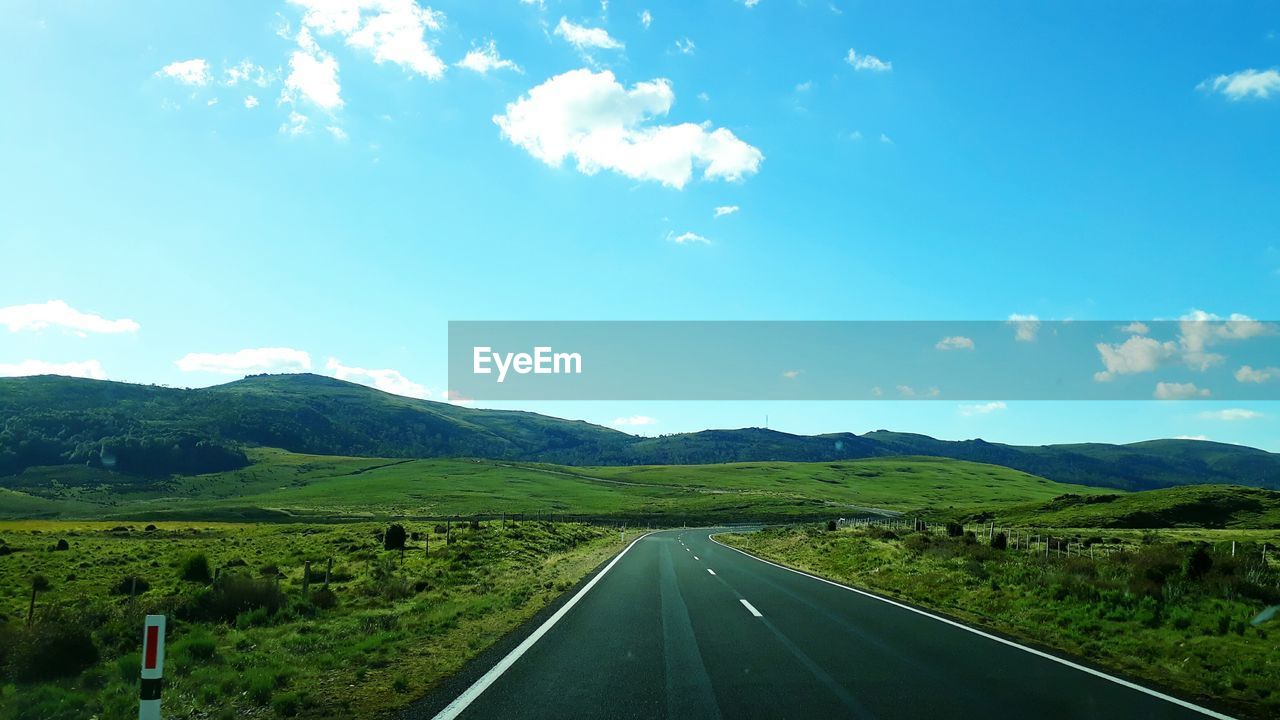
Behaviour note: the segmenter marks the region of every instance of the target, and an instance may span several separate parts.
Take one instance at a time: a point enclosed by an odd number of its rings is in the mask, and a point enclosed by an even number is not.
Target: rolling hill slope
[[[890,456],[934,456],[1003,466],[1059,482],[1132,490],[1212,483],[1280,489],[1280,455],[1242,446],[1187,440],[1161,440],[1125,445],[1094,444],[1015,446],[977,440],[945,441],[922,435],[884,431],[804,436],[757,428],[705,431],[646,438],[587,423],[525,412],[476,409],[391,395],[365,386],[311,374],[256,376],[214,387],[189,390],[50,376],[0,379],[0,476],[15,474],[28,467],[66,464],[85,465],[153,477],[233,470],[249,463],[243,447],[276,447],[299,453],[390,458],[471,457],[577,465],[642,465],[780,461],[835,462]]]

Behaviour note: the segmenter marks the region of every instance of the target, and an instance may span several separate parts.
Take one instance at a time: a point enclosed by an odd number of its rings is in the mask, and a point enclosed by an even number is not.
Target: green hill
[[[1161,489],[1122,495],[1101,494],[1087,495],[1069,494],[1057,497],[1047,502],[1012,506],[986,513],[995,516],[1001,523],[1055,527],[1142,528],[1194,527],[1201,528],[1274,529],[1280,527],[1280,492],[1236,486],[1201,485]]]
[[[579,421],[570,421],[527,412],[476,409],[391,395],[360,385],[311,374],[253,376],[220,386],[189,390],[50,376],[0,379],[0,481],[34,466],[71,465],[125,472],[141,479],[235,470],[249,464],[245,448],[276,447],[307,454],[397,458],[471,457],[584,466],[680,465],[739,462],[838,462],[877,457],[934,456],[1002,466],[1059,482],[1131,490],[1199,484],[1229,484],[1280,489],[1280,455],[1241,446],[1186,440],[1162,440],[1124,445],[1092,444],[1016,446],[976,440],[944,441],[922,435],[884,431],[804,436],[757,428],[705,431],[644,438]]]

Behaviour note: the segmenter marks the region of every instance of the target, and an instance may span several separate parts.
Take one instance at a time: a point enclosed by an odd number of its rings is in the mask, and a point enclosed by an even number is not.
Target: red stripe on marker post
[[[165,615],[146,615],[143,637],[143,646],[139,703],[139,720],[161,720],[160,700],[163,672],[166,619]]]

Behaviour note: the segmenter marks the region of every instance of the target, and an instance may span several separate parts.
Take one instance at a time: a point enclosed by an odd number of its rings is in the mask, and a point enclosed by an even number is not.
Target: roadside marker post
[[[141,664],[141,679],[139,701],[139,720],[161,720],[161,690],[163,673],[166,615],[146,615],[143,637],[143,648]]]

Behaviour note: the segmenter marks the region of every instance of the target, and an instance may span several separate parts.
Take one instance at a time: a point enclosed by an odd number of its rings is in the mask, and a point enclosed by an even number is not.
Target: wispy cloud
[[[1036,315],[1015,313],[1010,315],[1007,322],[1015,328],[1015,339],[1020,342],[1034,342],[1037,337],[1041,323],[1039,319]]]
[[[60,363],[37,360],[28,360],[13,364],[0,363],[0,377],[22,377],[40,375],[59,375],[63,376],[105,380],[107,376],[100,362],[96,360],[77,361]]]
[[[611,424],[615,426],[647,426],[656,424],[658,421],[653,417],[642,415],[636,415],[634,416],[616,418]]]
[[[1245,364],[1235,372],[1234,376],[1237,381],[1243,383],[1255,383],[1259,384],[1271,381],[1280,378],[1280,367],[1254,368]]]
[[[710,244],[711,241],[705,237],[690,231],[678,234],[671,232],[667,233],[667,240],[679,244]]]
[[[803,372],[802,370],[787,370],[782,373],[782,376],[787,379],[795,379],[799,377]]]
[[[397,370],[391,369],[369,369],[343,365],[337,358],[329,358],[325,368],[337,379],[361,383],[392,394],[421,399],[429,397],[432,393],[424,386],[410,380]]]
[[[1266,416],[1262,413],[1242,408],[1232,408],[1214,411],[1205,411],[1198,414],[1199,418],[1206,420],[1229,421],[1243,421],[1260,419]]]
[[[471,49],[456,66],[482,74],[495,70],[509,69],[516,72],[522,72],[521,68],[513,61],[501,57],[497,49],[495,41],[490,39],[486,44]]]
[[[1007,409],[1006,403],[999,401],[993,401],[991,402],[959,405],[958,410],[961,415],[968,416],[986,415]]]
[[[309,354],[304,351],[280,347],[245,349],[228,353],[190,353],[176,361],[175,365],[184,372],[201,372],[230,375],[244,374],[252,372],[279,371],[305,371],[311,369],[312,363]]]
[[[714,208],[714,218],[719,218],[736,213],[740,210],[739,206],[733,205],[729,206],[718,206]]]
[[[688,55],[692,55],[695,53],[696,47],[695,43],[690,39],[686,37],[676,40],[675,45],[676,51],[681,54]]]
[[[595,49],[618,50],[623,49],[625,45],[611,36],[605,29],[588,27],[568,21],[566,17],[562,17],[553,32],[580,51]]]
[[[1159,382],[1156,387],[1153,396],[1159,400],[1180,400],[1209,397],[1212,393],[1207,389],[1199,388],[1193,383]]]
[[[858,71],[887,72],[892,70],[892,62],[885,61],[874,55],[868,54],[861,54],[850,48],[846,56],[846,62]]]
[[[107,319],[97,314],[77,310],[62,300],[51,300],[44,303],[8,306],[0,308],[0,325],[6,326],[10,332],[35,331],[56,327],[67,329],[83,336],[89,333],[128,333],[137,332],[140,328],[138,323],[130,319]]]
[[[648,9],[644,9],[639,14],[639,19],[641,24],[645,30],[649,29],[653,21],[653,17],[651,13]]]
[[[965,350],[971,350],[975,349],[974,341],[970,338],[963,336],[949,336],[942,339],[936,343],[935,348],[942,351]]]
[[[167,77],[185,85],[197,87],[202,87],[208,84],[211,78],[208,62],[200,57],[190,60],[173,62],[165,66],[155,74],[158,76]]]
[[[1265,70],[1248,69],[1229,74],[1218,75],[1202,82],[1197,86],[1199,90],[1219,93],[1233,101],[1238,101],[1251,97],[1259,99],[1267,99],[1274,95],[1280,94],[1280,70],[1273,68]]]

